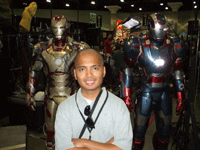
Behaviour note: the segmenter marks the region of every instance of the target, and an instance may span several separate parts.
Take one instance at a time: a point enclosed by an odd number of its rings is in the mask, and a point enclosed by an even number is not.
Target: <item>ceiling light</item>
[[[95,5],[95,1],[91,1],[91,4]]]
[[[168,7],[165,7],[165,10],[168,10]]]
[[[196,4],[196,1],[193,1],[193,4]]]
[[[69,3],[66,3],[66,7],[69,7],[70,6]]]
[[[132,4],[131,7],[134,7],[134,4]]]
[[[197,6],[197,5],[195,5],[194,7],[196,10]]]
[[[142,11],[142,8],[139,8],[140,11]]]
[[[51,0],[47,0],[45,1],[51,3]]]
[[[122,2],[124,2],[124,0],[119,0]]]
[[[165,4],[161,3],[159,4],[162,6]]]

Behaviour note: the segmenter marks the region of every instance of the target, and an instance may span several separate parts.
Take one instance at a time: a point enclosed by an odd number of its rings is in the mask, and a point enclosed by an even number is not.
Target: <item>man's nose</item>
[[[92,72],[91,69],[88,69],[87,72],[87,76],[90,77],[92,76]]]

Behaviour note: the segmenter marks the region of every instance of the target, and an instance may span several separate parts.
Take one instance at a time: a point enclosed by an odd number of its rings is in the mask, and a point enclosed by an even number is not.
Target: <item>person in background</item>
[[[104,42],[104,49],[106,56],[106,57],[110,57],[113,51],[112,46],[111,48],[112,40],[112,34],[110,33],[109,32],[108,37]]]
[[[104,46],[104,41],[101,41],[100,43],[99,52],[103,58],[105,57]]]
[[[111,43],[112,53],[115,49],[116,51],[115,43],[116,45],[115,40],[116,39],[112,39]]]
[[[115,50],[120,50],[121,46],[121,42],[119,38],[118,38],[116,43],[115,44]]]
[[[114,80],[114,84],[113,88],[115,88],[119,86],[120,84],[119,78],[119,74],[120,70],[122,70],[125,66],[126,65],[124,59],[123,45],[123,41],[120,41],[118,50],[114,51],[112,57],[111,61],[110,62],[111,67],[113,71],[112,70],[112,75]]]

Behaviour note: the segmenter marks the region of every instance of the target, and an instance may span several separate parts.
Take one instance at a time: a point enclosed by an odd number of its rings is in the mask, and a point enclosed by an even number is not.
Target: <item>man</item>
[[[103,65],[103,59],[100,54],[96,51],[91,49],[87,49],[79,52],[76,57],[75,61],[74,76],[78,82],[81,88],[80,88],[77,93],[71,96],[59,105],[56,117],[55,128],[55,134],[56,150],[90,150],[88,149],[96,150],[122,150],[131,150],[132,142],[132,130],[130,118],[130,115],[126,106],[123,101],[111,93],[107,92],[105,88],[101,88],[101,85],[106,73],[106,69]],[[88,118],[86,112],[86,108],[88,108],[88,104],[92,109],[97,100],[96,98],[99,94],[101,90],[102,92],[91,119],[95,121],[92,131],[88,124],[81,140],[79,137],[83,127],[87,122]],[[91,140],[87,140],[89,136]],[[102,108],[101,114],[99,113]]]
[[[115,44],[115,51],[118,50],[120,50],[121,46],[121,42],[119,38],[118,38],[116,43]]]
[[[113,51],[112,46],[111,48],[112,40],[112,33],[111,35],[109,32],[108,37],[104,42],[104,48],[106,56],[106,57],[110,57]]]

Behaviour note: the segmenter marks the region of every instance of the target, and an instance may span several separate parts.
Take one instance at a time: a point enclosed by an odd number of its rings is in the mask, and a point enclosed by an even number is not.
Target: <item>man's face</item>
[[[112,39],[112,34],[109,34],[108,37],[108,39]]]
[[[105,68],[102,63],[101,60],[97,54],[85,53],[83,54],[81,54],[77,59],[76,65],[74,71],[74,76],[75,78],[78,82],[82,89],[83,90],[90,91],[99,90],[103,81],[103,77],[105,77],[106,72]]]

